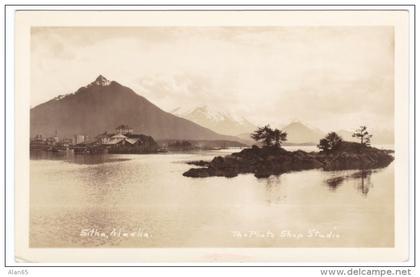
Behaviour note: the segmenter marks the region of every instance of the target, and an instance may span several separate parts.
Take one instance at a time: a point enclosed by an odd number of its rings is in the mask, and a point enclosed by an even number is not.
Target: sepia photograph
[[[194,27],[88,28],[33,27],[31,31],[30,189],[30,247],[293,247],[306,246],[329,247],[393,247],[394,184],[393,177],[394,33],[391,27]]]
[[[16,52],[24,70],[18,70],[17,89],[21,88],[22,104],[17,109],[24,124],[16,127],[22,143],[18,143],[22,164],[29,166],[20,178],[25,189],[19,190],[18,211],[26,225],[17,229],[18,250],[16,259],[24,262],[53,261],[60,255],[45,256],[46,251],[126,251],[169,251],[209,251],[193,259],[206,262],[242,261],[280,261],[291,251],[318,250],[344,262],[351,259],[400,261],[407,256],[405,207],[408,197],[406,184],[408,121],[406,114],[406,72],[402,69],[408,60],[404,59],[406,26],[397,25],[407,18],[404,12],[362,14],[358,12],[314,12],[310,18],[305,12],[204,13],[199,21],[200,12],[175,12],[172,20],[166,12],[64,12],[61,20],[59,12],[23,12],[17,20],[25,27],[16,41],[26,51]],[[362,249],[385,252],[366,257]],[[89,261],[103,261],[100,255],[90,254]],[[270,253],[270,258],[253,254],[255,250]],[[283,259],[299,259],[298,252]],[[360,24],[348,23],[360,15]],[[64,254],[60,261],[75,261]],[[177,261],[191,261],[178,255]]]

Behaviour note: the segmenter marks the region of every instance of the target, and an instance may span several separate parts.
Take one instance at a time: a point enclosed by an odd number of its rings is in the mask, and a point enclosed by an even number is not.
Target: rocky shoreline
[[[373,169],[387,167],[394,159],[390,150],[383,150],[353,142],[342,142],[336,150],[327,152],[323,151],[319,152],[289,151],[279,147],[258,147],[254,145],[252,148],[246,148],[239,152],[223,157],[219,156],[210,161],[196,161],[188,162],[188,164],[199,166],[199,168],[192,168],[183,174],[183,176],[190,177],[206,177],[215,176],[234,177],[239,174],[252,173],[258,178],[265,178],[271,175],[279,175],[287,172],[314,169],[322,169],[327,171],[336,170],[365,169]]]

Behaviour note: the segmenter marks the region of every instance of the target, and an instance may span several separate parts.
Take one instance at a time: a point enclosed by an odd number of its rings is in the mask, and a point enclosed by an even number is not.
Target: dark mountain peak
[[[233,140],[237,138],[219,134],[190,121],[167,113],[131,89],[114,81],[110,81],[100,74],[92,83],[79,89],[68,97],[60,96],[54,101],[49,101],[32,108],[30,116],[31,126],[31,134],[41,134],[48,137],[54,135],[55,130],[59,130],[60,136],[70,138],[79,133],[93,138],[105,130],[112,131],[121,124],[127,125],[138,133],[149,135],[157,139],[181,139],[204,140]]]
[[[106,86],[110,85],[111,81],[110,81],[102,75],[99,75],[90,85],[90,86],[93,85],[102,86]]]

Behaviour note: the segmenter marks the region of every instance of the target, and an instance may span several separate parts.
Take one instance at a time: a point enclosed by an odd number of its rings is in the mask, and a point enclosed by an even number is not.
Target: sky
[[[93,81],[100,74],[130,88],[167,112],[177,108],[188,109],[206,105],[211,108],[244,117],[256,125],[282,126],[292,121],[298,120],[325,131],[355,128],[362,124],[377,130],[394,130],[394,32],[391,26],[339,26],[333,27],[309,26],[305,27],[66,27],[34,27],[31,32],[31,108],[59,95],[71,93]]]

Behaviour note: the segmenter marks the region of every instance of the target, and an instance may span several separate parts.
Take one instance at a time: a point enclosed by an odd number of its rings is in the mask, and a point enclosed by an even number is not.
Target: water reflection
[[[54,152],[44,151],[35,151],[31,150],[30,153],[30,160],[66,160],[71,153],[71,151]]]
[[[116,158],[115,155],[99,154],[90,155],[76,154],[70,150],[58,152],[40,151],[30,151],[30,160],[59,160],[71,163],[80,164],[84,164],[88,165],[93,164],[100,164],[109,162],[113,162],[126,161],[130,159],[124,158]]]
[[[358,184],[357,185],[357,189],[363,193],[361,194],[367,195],[371,187],[373,186],[371,180],[371,174],[374,172],[371,170],[363,170],[352,174],[351,178],[353,178],[359,180]]]
[[[363,195],[367,195],[370,189],[373,185],[371,181],[371,177],[372,173],[379,171],[377,170],[361,170],[356,172],[349,175],[340,176],[336,176],[325,180],[325,182],[328,186],[330,190],[335,191],[340,186],[347,180],[352,180],[356,181],[356,189],[362,193]]]
[[[136,155],[74,155],[70,153],[44,153],[32,156],[30,171],[31,177],[30,204],[31,208],[30,235],[30,247],[233,247],[393,247],[395,233],[382,230],[393,230],[394,200],[393,165],[374,173],[355,170],[328,172],[316,169],[289,173],[258,180],[253,174],[242,174],[234,178],[215,177],[209,178],[187,178],[181,175],[190,167],[185,161],[209,159],[215,153]],[[278,233],[284,230],[303,231],[314,228],[327,232],[337,227],[342,237],[338,240],[325,240],[309,239],[305,240],[256,238],[243,240],[232,239],[231,231],[266,230]],[[152,234],[150,239],[114,237],[107,239],[97,236],[80,237],[81,229],[97,230],[109,233],[115,228],[131,232],[140,228]],[[372,189],[372,182],[379,185]],[[369,194],[369,198],[360,197]]]
[[[341,177],[334,177],[326,180],[326,182],[331,190],[335,190],[344,182],[345,178],[346,177],[339,176]]]
[[[263,179],[265,184],[266,197],[266,201],[270,204],[277,204],[285,200],[286,198],[286,194],[284,190],[281,185],[281,175],[273,175],[265,179]]]

